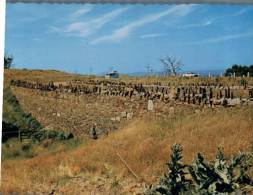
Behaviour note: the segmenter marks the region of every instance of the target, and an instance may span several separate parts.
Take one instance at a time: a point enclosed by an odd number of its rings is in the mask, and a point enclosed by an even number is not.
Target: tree
[[[175,76],[177,75],[179,70],[181,70],[181,68],[183,65],[181,61],[182,60],[173,56],[167,56],[159,60],[163,63],[164,67],[165,73],[167,76],[170,75]]]
[[[11,68],[13,64],[13,58],[14,57],[10,56],[5,55],[4,58],[4,68],[7,69]]]
[[[253,65],[249,66],[241,65],[234,64],[232,67],[227,69],[225,73],[225,76],[233,76],[231,75],[240,76],[247,76],[249,72],[250,77],[251,76],[253,76]]]

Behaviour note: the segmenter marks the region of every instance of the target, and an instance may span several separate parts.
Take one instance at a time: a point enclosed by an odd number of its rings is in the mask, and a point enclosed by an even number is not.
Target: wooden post
[[[119,153],[116,153],[116,154],[120,159],[126,167],[132,174],[138,181],[139,179],[139,178],[136,173],[132,170],[125,160],[123,159]]]
[[[19,141],[22,142],[21,134],[21,130],[18,131],[19,135]]]

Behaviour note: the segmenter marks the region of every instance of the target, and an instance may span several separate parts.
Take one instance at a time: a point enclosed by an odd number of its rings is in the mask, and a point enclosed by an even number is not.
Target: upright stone
[[[153,111],[153,106],[154,108],[153,101],[152,100],[148,100],[148,111]]]
[[[90,131],[90,137],[93,139],[97,139],[98,138],[96,130],[96,126],[94,124],[92,128]]]
[[[132,119],[133,117],[133,112],[129,112],[128,114],[127,112],[127,119]]]
[[[173,117],[175,112],[175,110],[173,106],[172,105],[169,109],[169,116]]]

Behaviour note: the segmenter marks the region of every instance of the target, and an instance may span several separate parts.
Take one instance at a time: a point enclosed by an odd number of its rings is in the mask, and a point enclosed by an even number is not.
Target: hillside
[[[149,116],[144,119],[132,122],[129,126],[109,135],[108,137],[94,141],[88,140],[86,144],[75,149],[67,151],[65,150],[54,153],[42,154],[31,159],[19,160],[3,160],[3,175],[2,192],[17,192],[21,193],[30,192],[40,192],[49,193],[55,186],[59,182],[56,189],[58,193],[79,194],[83,192],[90,194],[95,191],[99,194],[99,190],[101,190],[100,194],[109,194],[108,190],[112,185],[115,176],[121,188],[120,192],[126,191],[131,194],[131,190],[134,192],[141,190],[139,183],[151,184],[166,170],[165,165],[168,159],[171,144],[176,143],[181,143],[184,148],[184,161],[188,163],[192,161],[197,152],[202,152],[209,160],[214,157],[217,147],[223,147],[227,157],[240,151],[251,151],[253,119],[252,108],[242,108],[238,109],[234,109],[214,111],[209,111],[171,119],[159,119]],[[123,158],[138,176],[141,180],[137,181],[120,160],[117,154],[120,154]]]
[[[11,157],[3,159],[1,192],[5,194],[12,193],[26,194],[41,193],[48,194],[53,192],[57,194],[141,194],[146,186],[155,183],[166,170],[166,163],[169,158],[170,148],[173,143],[180,143],[184,149],[183,161],[190,164],[199,151],[210,160],[214,158],[217,148],[222,146],[227,158],[241,151],[252,151],[253,112],[252,105],[246,105],[231,107],[201,107],[184,104],[175,105],[173,113],[170,112],[171,105],[165,104],[154,104],[155,112],[146,111],[147,102],[143,102],[143,108],[132,109],[134,114],[132,118],[124,118],[119,121],[114,121],[110,119],[119,115],[130,106],[124,105],[124,101],[118,97],[105,98],[90,96],[84,96],[76,97],[70,94],[72,101],[57,100],[57,108],[53,94],[48,93],[44,94],[31,89],[12,87],[13,91],[25,112],[31,112],[43,126],[50,126],[60,130],[78,129],[80,131],[87,129],[94,119],[97,123],[104,119],[101,124],[108,129],[115,125],[115,129],[110,130],[108,134],[103,136],[96,140],[91,139],[86,136],[77,136],[77,140],[56,142],[48,141],[31,146],[32,155],[22,158]],[[25,80],[28,76],[23,71],[9,70],[5,74],[5,81],[15,78]],[[52,80],[62,81],[65,73],[45,73],[45,82]],[[21,147],[26,143],[18,145],[14,139],[3,145],[3,150],[11,152],[16,147]],[[37,79],[40,74],[29,71],[30,80]],[[70,80],[74,78],[74,74],[69,76]],[[139,114],[138,110],[145,110]],[[43,81],[43,77],[39,78]]]
[[[37,131],[42,129],[42,127],[40,123],[33,117],[29,114],[25,113],[20,106],[19,102],[15,96],[13,94],[9,86],[4,89],[3,104],[3,119],[2,117],[3,123],[3,142],[12,137],[18,137],[18,132],[21,131],[29,131],[27,130],[33,131]]]

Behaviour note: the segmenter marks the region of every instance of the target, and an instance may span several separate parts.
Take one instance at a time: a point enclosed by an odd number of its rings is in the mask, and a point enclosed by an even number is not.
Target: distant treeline
[[[253,65],[248,66],[242,65],[238,65],[237,64],[233,65],[230,69],[229,67],[225,72],[225,76],[234,76],[238,77],[243,76],[251,76],[252,78],[253,74]]]

